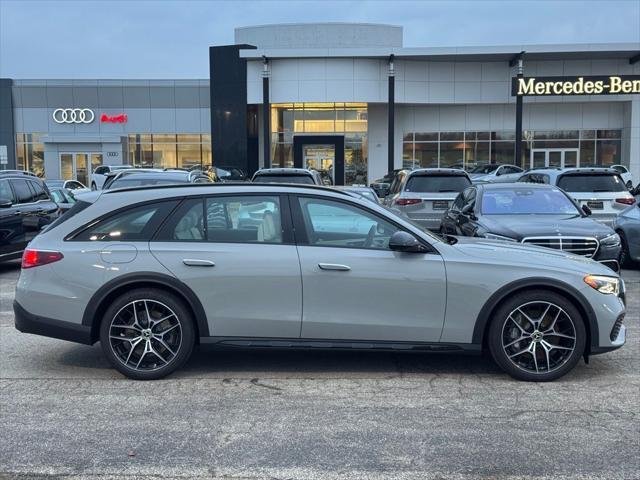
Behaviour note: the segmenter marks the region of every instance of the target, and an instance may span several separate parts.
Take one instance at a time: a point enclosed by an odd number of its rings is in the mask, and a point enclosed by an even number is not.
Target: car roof
[[[314,173],[311,169],[297,168],[290,168],[265,168],[257,170],[254,175],[265,174],[300,174],[313,175]]]
[[[467,177],[468,175],[466,171],[460,169],[452,168],[418,168],[420,169],[415,169],[408,172],[408,176],[425,176],[431,174],[444,175],[463,176]]]
[[[144,178],[145,179],[163,179],[170,178],[181,179],[188,178],[191,172],[175,171],[167,171],[165,172],[155,172],[143,173],[137,172],[124,176],[116,178],[115,182],[121,178],[132,179]],[[197,175],[200,176],[206,176],[204,175]]]
[[[169,185],[154,185],[136,186],[100,191],[106,194],[112,194],[124,192],[141,191],[169,190],[180,189],[175,192],[167,192],[181,195],[198,194],[206,194],[208,189],[213,189],[213,192],[218,193],[225,190],[254,191],[281,191],[284,193],[301,190],[305,191],[326,192],[330,192],[351,197],[348,193],[334,188],[321,185],[303,184],[271,183],[251,183],[247,182],[223,183],[215,183],[189,183]],[[189,191],[190,188],[197,189],[193,191]],[[153,198],[157,198],[156,194]]]
[[[474,185],[474,187],[484,190],[508,190],[524,188],[528,188],[541,190],[558,189],[556,185],[523,182],[515,183],[492,183],[483,183]]]
[[[366,186],[362,185],[337,185],[331,187],[340,190],[362,191],[372,191],[371,187]]]

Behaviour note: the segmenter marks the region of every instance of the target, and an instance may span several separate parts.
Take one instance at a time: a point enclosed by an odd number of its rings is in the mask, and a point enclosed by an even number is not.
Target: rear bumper
[[[15,300],[13,306],[15,318],[15,326],[20,332],[34,334],[74,342],[89,345],[93,343],[91,340],[91,328],[88,326],[38,316],[28,312]]]

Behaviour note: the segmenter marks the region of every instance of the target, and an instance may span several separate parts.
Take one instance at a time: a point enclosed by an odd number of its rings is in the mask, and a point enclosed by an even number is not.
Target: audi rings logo
[[[59,124],[79,124],[81,123],[88,124],[93,122],[95,118],[95,114],[91,109],[71,108],[59,108],[54,111],[52,116],[54,121]]]

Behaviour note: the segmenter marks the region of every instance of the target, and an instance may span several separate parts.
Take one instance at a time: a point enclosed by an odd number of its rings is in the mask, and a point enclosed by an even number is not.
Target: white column
[[[640,182],[640,96],[634,96],[631,105],[629,129],[629,147],[628,151],[630,168],[633,176],[634,186]]]

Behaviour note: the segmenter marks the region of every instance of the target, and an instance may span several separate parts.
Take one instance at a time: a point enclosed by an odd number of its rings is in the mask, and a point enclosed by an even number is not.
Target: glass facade
[[[288,104],[272,104],[271,111],[271,163],[273,167],[294,167],[293,148],[293,138],[296,133],[315,134],[344,134],[345,146],[344,158],[345,162],[345,184],[367,183],[368,145],[367,141],[368,123],[367,103],[290,103]]]
[[[156,168],[189,168],[195,166],[207,166],[212,165],[211,134],[130,134],[128,138],[128,156],[129,164],[139,167]]]
[[[403,168],[454,167],[471,168],[475,166],[489,163],[514,164],[515,150],[515,133],[511,131],[467,131],[463,132],[406,132],[403,137]],[[531,160],[533,151],[577,149],[579,156],[576,163],[582,166],[592,165],[607,166],[621,163],[621,130],[569,130],[547,131],[523,131],[522,158],[516,164],[524,169],[532,167]]]
[[[44,144],[40,141],[43,134],[35,133],[18,133],[16,136],[16,168],[19,170],[28,170],[43,178],[45,174],[44,155]]]

